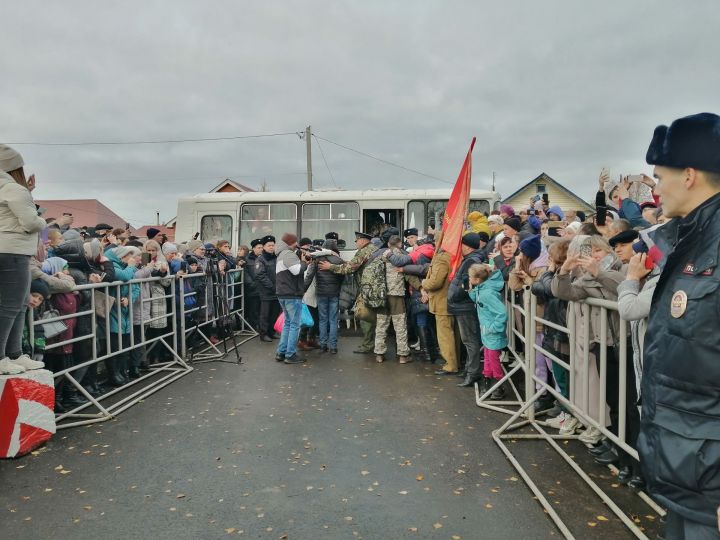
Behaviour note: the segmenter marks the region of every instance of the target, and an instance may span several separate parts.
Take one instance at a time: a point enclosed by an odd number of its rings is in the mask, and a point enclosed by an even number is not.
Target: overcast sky
[[[310,123],[316,135],[449,181],[454,182],[472,136],[479,137],[474,154],[473,187],[487,187],[495,170],[498,191],[507,196],[543,171],[585,198],[591,199],[600,167],[609,166],[611,174],[651,172],[643,160],[654,127],[702,110],[720,113],[720,5],[716,0],[605,2],[552,1],[323,2],[151,1],[135,2],[18,2],[3,7],[0,142],[65,142],[156,140],[239,136],[302,131]],[[36,198],[97,198],[136,226],[153,222],[157,208],[163,221],[175,216],[177,196],[209,191],[227,176],[256,189],[265,180],[272,191],[305,189],[305,143],[292,135],[269,138],[175,144],[99,146],[16,146],[38,179]],[[338,187],[439,187],[441,182],[382,164],[321,141],[331,171]],[[315,143],[313,147],[315,187],[331,187],[333,183]]]

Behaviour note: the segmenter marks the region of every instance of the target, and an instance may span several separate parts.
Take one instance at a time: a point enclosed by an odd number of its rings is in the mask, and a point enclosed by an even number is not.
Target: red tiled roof
[[[45,218],[54,218],[59,219],[65,213],[71,213],[74,219],[71,227],[78,228],[83,226],[92,227],[99,223],[105,223],[117,228],[124,228],[128,221],[111,210],[97,199],[55,200],[39,200],[35,199],[35,204],[45,209],[43,216]]]

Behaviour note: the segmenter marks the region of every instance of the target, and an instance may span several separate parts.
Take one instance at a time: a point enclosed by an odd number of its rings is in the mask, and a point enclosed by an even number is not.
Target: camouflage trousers
[[[386,307],[377,311],[377,318],[375,332],[375,340],[374,353],[378,355],[383,355],[387,350],[387,332],[391,323],[394,329],[396,338],[397,352],[398,356],[410,356],[410,350],[408,342],[407,325],[404,297],[387,296],[388,303]]]

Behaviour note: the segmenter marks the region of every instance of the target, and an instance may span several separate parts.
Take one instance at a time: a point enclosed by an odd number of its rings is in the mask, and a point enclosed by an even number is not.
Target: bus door
[[[388,228],[393,227],[397,228],[402,235],[403,227],[403,211],[400,209],[363,209],[363,232],[375,236],[379,236],[382,232]]]

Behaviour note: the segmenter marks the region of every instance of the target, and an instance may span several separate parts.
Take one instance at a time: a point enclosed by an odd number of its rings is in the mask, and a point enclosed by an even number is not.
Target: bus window
[[[324,239],[326,232],[337,232],[341,241],[345,241],[347,245],[351,245],[354,238],[354,232],[360,230],[359,205],[353,202],[343,203],[312,203],[304,204],[302,210],[302,227],[301,236],[310,238],[311,240]]]
[[[424,236],[426,224],[425,215],[425,203],[421,201],[411,201],[408,205],[407,228],[417,228],[420,232],[420,236]]]
[[[442,228],[442,222],[448,201],[428,201],[428,224],[429,226]],[[487,200],[475,199],[469,201],[468,212],[478,211],[482,213],[490,213],[490,205]]]
[[[217,241],[222,239],[232,241],[233,222],[231,217],[226,215],[207,215],[202,217],[201,221],[200,236],[201,241],[215,244]]]
[[[297,234],[297,206],[293,203],[272,203],[270,204],[246,204],[242,206],[239,244],[249,245],[251,241],[269,235],[273,235],[278,239],[285,233]]]

